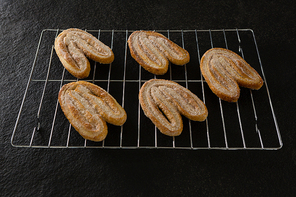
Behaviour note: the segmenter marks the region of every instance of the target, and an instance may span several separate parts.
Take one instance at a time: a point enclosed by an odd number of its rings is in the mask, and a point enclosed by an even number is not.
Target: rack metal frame
[[[141,148],[150,149],[172,149],[195,150],[276,150],[280,149],[283,145],[279,128],[276,118],[262,64],[257,44],[254,33],[252,29],[241,29],[191,30],[156,30],[157,32],[166,33],[170,40],[170,33],[180,33],[182,42],[182,47],[185,48],[184,38],[184,34],[190,33],[195,35],[196,50],[196,54],[189,55],[196,55],[199,63],[202,55],[199,49],[199,33],[208,33],[211,47],[215,47],[212,35],[213,32],[222,32],[225,43],[225,48],[228,48],[228,42],[226,32],[236,32],[240,55],[244,58],[244,48],[240,45],[241,41],[240,32],[251,32],[255,48],[265,86],[268,99],[269,107],[271,111],[275,128],[277,135],[278,146],[269,147],[265,145],[257,124],[257,111],[253,96],[252,90],[250,90],[250,97],[252,104],[253,111],[255,122],[255,128],[260,144],[258,147],[249,147],[245,140],[245,131],[241,120],[240,107],[239,102],[235,102],[236,107],[237,117],[239,123],[242,146],[231,147],[228,143],[228,137],[224,119],[224,110],[223,101],[219,100],[219,107],[224,138],[224,142],[225,146],[212,146],[211,142],[208,118],[205,121],[207,146],[198,146],[193,143],[192,134],[191,121],[188,122],[189,134],[190,142],[188,146],[177,146],[175,142],[177,137],[172,137],[171,142],[171,146],[160,146],[158,143],[158,135],[162,135],[155,126],[154,132],[154,145],[151,146],[141,145],[141,118],[147,118],[141,115],[141,108],[138,102],[138,115],[137,120],[138,128],[136,145],[128,146],[123,145],[124,125],[121,127],[118,145],[106,145],[104,140],[100,145],[88,145],[88,141],[84,139],[84,144],[72,146],[69,142],[71,138],[72,128],[69,123],[66,145],[52,145],[52,138],[56,121],[56,117],[59,106],[58,98],[55,106],[55,111],[53,116],[51,129],[47,145],[37,145],[33,143],[36,133],[40,132],[40,113],[44,104],[46,88],[48,83],[54,81],[59,82],[60,89],[65,82],[70,82],[76,80],[69,80],[64,78],[66,70],[64,69],[60,80],[53,79],[49,79],[54,51],[53,39],[49,58],[49,62],[45,79],[33,79],[33,74],[41,45],[41,41],[45,33],[50,32],[56,32],[55,38],[63,29],[44,29],[41,33],[28,81],[25,90],[11,138],[11,145],[15,147],[40,148],[94,148],[117,149],[137,149]],[[37,113],[35,118],[37,125],[33,126],[29,144],[18,144],[15,140],[15,135],[19,132],[19,123],[25,101],[28,95],[28,91],[31,82],[37,82],[44,83],[41,97]],[[96,62],[93,68],[93,78],[89,82],[107,82],[107,87],[106,91],[109,92],[110,83],[118,82],[122,82],[122,95],[121,104],[123,108],[128,104],[125,99],[126,94],[125,89],[127,83],[138,83],[138,90],[140,90],[142,83],[146,81],[141,75],[141,66],[139,66],[138,80],[132,80],[126,79],[126,72],[128,53],[128,48],[127,44],[128,36],[135,30],[84,30],[93,33],[97,33],[99,40],[101,33],[107,32],[111,33],[111,44],[110,48],[113,49],[113,42],[117,41],[115,38],[117,33],[125,34],[125,40],[120,41],[125,43],[125,47],[123,67],[124,72],[121,80],[117,80],[111,79],[112,63],[109,65],[108,80],[95,79],[95,75],[97,68]],[[188,83],[198,83],[201,85],[203,102],[207,105],[205,94],[205,82],[201,73],[199,79],[192,80],[187,78],[187,66],[184,64],[185,75],[184,80],[174,80],[172,77],[172,69],[169,69],[170,80],[177,82],[185,83],[185,87],[188,88]],[[153,78],[159,78],[155,74]],[[135,91],[135,94],[139,93]]]

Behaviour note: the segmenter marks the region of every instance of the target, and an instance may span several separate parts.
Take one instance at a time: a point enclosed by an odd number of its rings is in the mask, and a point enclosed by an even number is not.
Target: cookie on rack
[[[158,75],[162,75],[166,73],[168,69],[169,61],[176,65],[183,65],[189,62],[190,58],[189,54],[187,51],[168,39],[163,35],[154,31],[135,31],[130,35],[128,40],[128,44],[132,57],[146,70],[154,74]]]
[[[95,37],[85,31],[79,29],[73,28],[65,30],[59,34],[55,40],[55,50],[61,62],[66,69],[75,77],[80,79],[88,77],[90,72],[90,64],[87,57],[97,62],[104,64],[108,64],[112,63],[114,59],[114,55],[112,50],[106,45],[100,41]]]
[[[194,94],[191,91],[175,82],[169,80],[157,79],[151,79],[143,84],[140,90],[139,97],[140,104],[143,110],[145,115],[151,120],[160,131],[162,133],[169,136],[177,136],[181,134],[183,130],[183,123],[181,115],[183,115],[189,119],[195,121],[204,121],[208,115],[208,111],[204,103]]]
[[[66,117],[79,134],[84,138],[93,141],[101,141],[105,139],[107,135],[108,131],[106,122],[115,125],[120,126],[124,124],[127,118],[126,112],[125,111],[110,94],[100,87],[94,84],[87,82],[83,81],[79,81],[66,84],[62,87],[59,93],[58,98],[61,108],[64,113]]]
[[[230,102],[237,102],[239,98],[240,94],[240,90],[239,86],[257,90],[261,88],[263,84],[263,81],[261,77],[254,68],[253,68],[241,57],[237,54],[230,50],[222,48],[213,48],[205,52],[201,59],[200,67],[202,74],[213,93],[223,100]]]

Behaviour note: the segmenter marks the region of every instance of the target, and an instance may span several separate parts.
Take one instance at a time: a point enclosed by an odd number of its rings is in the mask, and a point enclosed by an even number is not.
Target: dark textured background
[[[296,192],[295,179],[296,181],[295,108],[295,59],[295,4],[290,1],[157,1],[19,1],[0,0],[0,11],[1,34],[0,41],[0,89],[0,115],[1,126],[0,143],[0,196],[194,196],[198,195],[207,196],[294,196]],[[83,29],[206,29],[233,28],[250,28],[254,30],[273,103],[285,147],[277,151],[220,151],[142,150],[39,149],[13,148],[10,144],[10,139],[34,57],[40,33],[45,28],[64,28],[75,27]]]

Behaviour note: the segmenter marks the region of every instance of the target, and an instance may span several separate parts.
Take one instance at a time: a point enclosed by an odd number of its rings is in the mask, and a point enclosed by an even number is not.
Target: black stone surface
[[[294,196],[296,192],[295,182],[296,178],[295,111],[295,78],[296,74],[295,49],[295,3],[291,1],[146,1],[13,1],[2,0],[0,4],[0,22],[1,26],[0,49],[0,89],[0,122],[0,196]],[[279,126],[284,144],[283,148],[277,151],[223,151],[207,150],[197,151],[175,150],[144,150],[48,149],[16,148],[11,146],[10,139],[31,68],[40,34],[43,29],[56,28],[65,29],[72,27],[87,29],[151,29],[209,29],[232,28],[249,28],[254,30]]]

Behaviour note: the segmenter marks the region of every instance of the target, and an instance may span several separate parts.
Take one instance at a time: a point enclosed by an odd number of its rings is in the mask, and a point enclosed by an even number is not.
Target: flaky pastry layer
[[[140,104],[145,114],[155,125],[160,131],[162,133],[169,136],[177,136],[181,134],[183,129],[183,123],[181,115],[183,115],[191,120],[198,121],[203,121],[207,118],[208,112],[206,107],[204,103],[194,94],[189,90],[185,88],[177,83],[169,80],[156,79],[152,79],[144,83],[140,90],[139,97]]]
[[[240,95],[240,90],[239,86],[257,90],[261,88],[263,84],[263,80],[262,79],[255,69],[254,69],[241,57],[237,54],[227,49],[221,48],[212,48],[203,55],[201,59],[200,67],[202,74],[213,93],[223,100],[230,102],[237,102]]]
[[[65,68],[74,76],[80,79],[88,77],[90,70],[90,64],[87,57],[95,61],[103,64],[107,64],[112,63],[114,59],[114,55],[112,50],[106,45],[90,34],[85,31],[79,29],[71,28],[66,30],[59,34],[55,40],[55,50],[60,60]]]
[[[190,58],[189,53],[184,49],[179,46],[161,34],[153,31],[135,31],[129,36],[128,43],[131,55],[144,69],[154,74],[158,75],[162,75],[166,73],[168,69],[169,61],[176,65],[183,65],[189,62]]]
[[[83,81],[79,81],[66,84],[62,87],[59,93],[58,98],[61,108],[64,113],[66,117],[79,134],[84,138],[93,141],[101,141],[105,139],[107,135],[108,131],[106,122],[116,125],[120,126],[124,124],[127,118],[126,112],[125,111],[110,94],[100,87],[94,84],[87,82]]]

